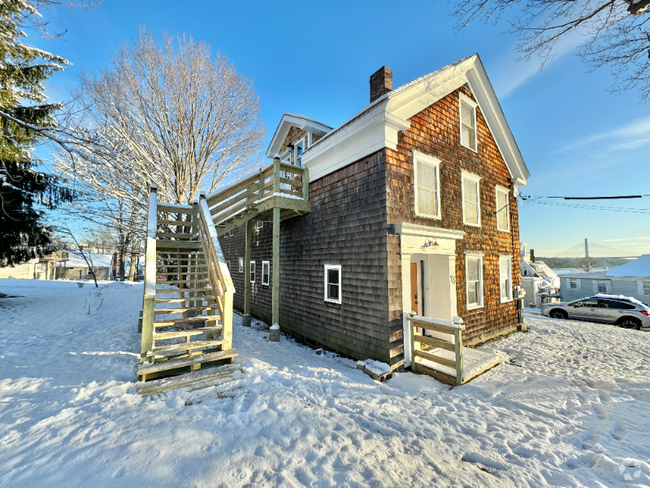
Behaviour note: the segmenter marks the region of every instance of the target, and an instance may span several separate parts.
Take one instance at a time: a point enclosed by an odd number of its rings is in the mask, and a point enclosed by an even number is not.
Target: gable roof
[[[325,175],[383,147],[397,148],[397,131],[410,129],[408,119],[463,85],[467,85],[474,96],[507,166],[514,183],[518,186],[525,185],[530,175],[479,56],[475,54],[415,80],[383,95],[335,129],[329,132],[305,151],[302,159],[314,179]],[[335,153],[338,161],[323,161],[330,158]],[[356,144],[352,144],[348,139],[358,136]]]
[[[611,277],[629,277],[650,278],[650,255],[645,254],[633,261],[611,269],[606,272],[606,276]]]
[[[267,157],[272,158],[277,155],[291,127],[295,127],[319,135],[323,135],[331,131],[332,127],[326,125],[310,117],[296,114],[285,113],[282,118],[276,129],[273,137],[266,152]]]

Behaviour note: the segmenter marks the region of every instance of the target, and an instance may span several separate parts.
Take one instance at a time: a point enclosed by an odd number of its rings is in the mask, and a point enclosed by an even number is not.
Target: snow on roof
[[[87,250],[83,250],[86,257],[92,259],[92,263],[94,267],[110,267],[112,263],[113,255],[111,254],[98,254],[92,253],[88,254]],[[86,267],[87,265],[85,261],[78,251],[69,251],[69,258],[66,264],[66,267]]]
[[[619,277],[639,277],[646,278],[650,277],[650,255],[646,254],[633,261],[614,268],[606,272],[606,276]]]

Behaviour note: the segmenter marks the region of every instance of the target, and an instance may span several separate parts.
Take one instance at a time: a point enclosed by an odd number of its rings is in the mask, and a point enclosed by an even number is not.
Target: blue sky
[[[384,64],[392,68],[394,88],[466,56],[479,52],[531,174],[528,184],[520,190],[527,196],[582,196],[636,194],[650,194],[650,112],[647,104],[640,104],[637,92],[615,94],[608,91],[614,80],[605,67],[590,74],[576,54],[578,35],[559,44],[556,57],[540,71],[537,61],[517,61],[516,38],[504,23],[494,26],[477,23],[460,32],[455,32],[451,3],[418,1],[246,2],[146,0],[107,0],[91,10],[57,8],[56,15],[45,13],[52,32],[66,30],[64,40],[38,40],[38,46],[65,57],[74,64],[64,73],[56,75],[49,85],[55,98],[62,98],[77,85],[80,72],[104,68],[121,42],[135,38],[141,25],[154,32],[185,33],[228,56],[238,71],[251,78],[262,102],[262,115],[270,138],[284,111],[308,115],[335,127],[368,104],[370,75]],[[552,205],[520,202],[520,239],[535,249],[538,256],[552,256],[588,237],[591,241],[639,253],[650,252],[650,196],[637,200],[623,200],[612,203],[598,201],[587,204],[641,210],[647,214],[567,208],[562,200],[542,200]]]

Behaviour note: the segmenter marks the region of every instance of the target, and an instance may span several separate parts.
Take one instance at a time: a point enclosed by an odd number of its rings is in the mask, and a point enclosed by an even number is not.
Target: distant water
[[[553,269],[554,272],[559,275],[561,274],[580,273],[584,273],[585,271],[581,269],[575,268],[563,268],[559,269]],[[589,271],[592,272],[601,272],[606,271],[609,269],[607,268],[596,268]]]

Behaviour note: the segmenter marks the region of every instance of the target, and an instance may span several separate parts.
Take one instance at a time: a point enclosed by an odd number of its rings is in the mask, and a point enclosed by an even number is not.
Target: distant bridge
[[[614,257],[631,258],[639,257],[639,254],[591,242],[585,239],[585,242],[576,245],[562,252],[553,257],[562,258],[610,258]]]

